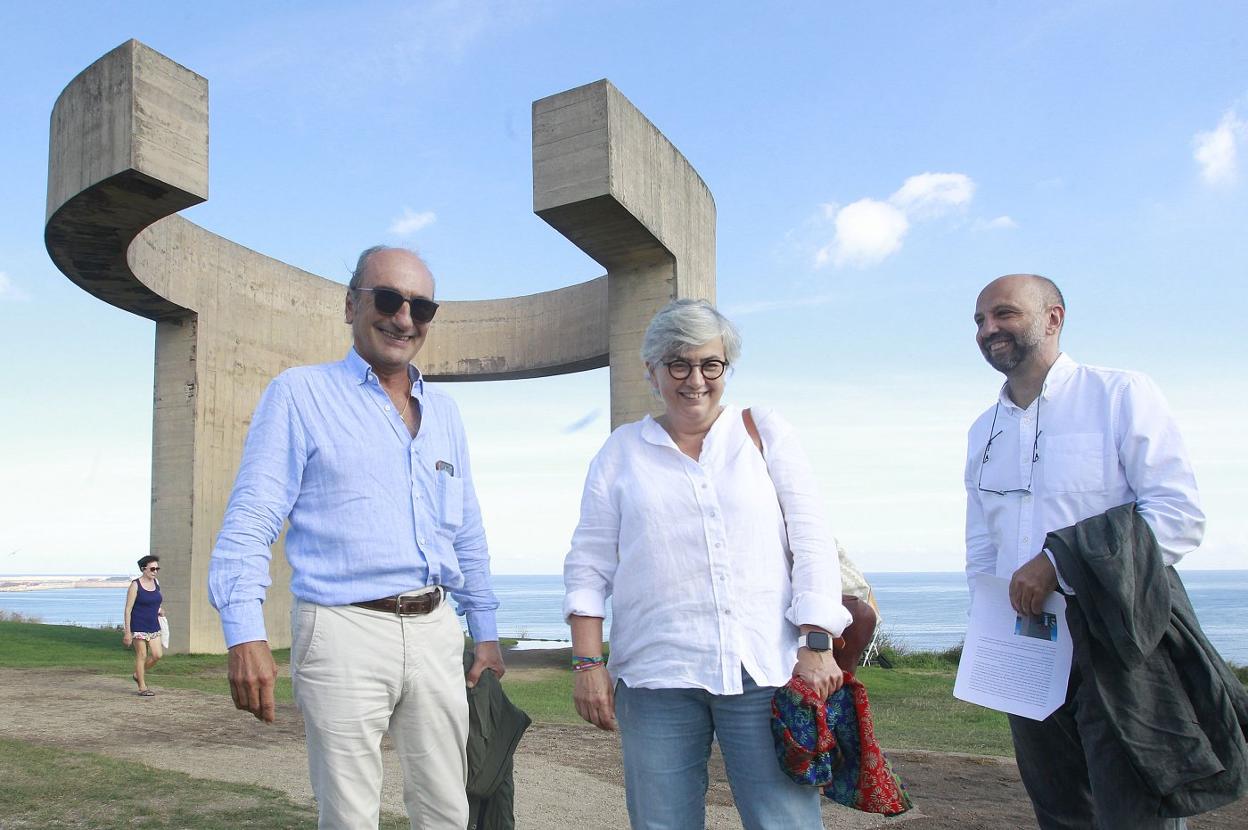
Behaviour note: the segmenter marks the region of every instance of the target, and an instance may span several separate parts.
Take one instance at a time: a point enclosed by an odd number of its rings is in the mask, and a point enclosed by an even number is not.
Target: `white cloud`
[[[815,267],[830,265],[865,268],[878,264],[899,250],[906,235],[914,223],[931,220],[966,207],[973,199],[976,185],[970,177],[962,173],[925,172],[910,177],[885,201],[866,197],[842,207],[830,202],[818,206],[822,220],[833,219],[835,234],[831,242],[818,247],[815,254]],[[1009,217],[1000,217],[992,223],[1008,222],[1013,225]],[[1007,227],[1003,223],[992,227]]]
[[[389,233],[401,236],[409,236],[430,225],[436,221],[436,214],[432,211],[426,211],[417,213],[408,207],[404,207],[402,215],[394,220],[389,227]]]
[[[1238,147],[1248,140],[1248,123],[1238,117],[1236,111],[1232,110],[1225,113],[1215,129],[1197,133],[1193,140],[1193,157],[1200,167],[1201,178],[1209,185],[1222,186],[1233,184],[1238,179]]]
[[[959,173],[936,173],[926,172],[908,178],[898,190],[890,197],[890,201],[913,218],[931,218],[968,205],[973,198],[975,185],[969,176]]]
[[[909,222],[902,210],[889,203],[865,198],[843,207],[836,213],[835,222],[836,234],[832,242],[816,253],[816,266],[822,266],[830,262],[837,266],[848,265],[863,267],[877,264],[898,250],[909,227]]]
[[[18,301],[26,299],[26,293],[4,272],[0,271],[0,301]]]
[[[1006,230],[1016,229],[1019,227],[1016,221],[1007,215],[1002,215],[990,220],[976,220],[973,224],[973,229],[977,231]]]

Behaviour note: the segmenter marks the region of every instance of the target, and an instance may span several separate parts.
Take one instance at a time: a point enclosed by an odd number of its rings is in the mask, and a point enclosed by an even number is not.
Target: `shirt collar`
[[[1046,400],[1050,400],[1073,375],[1078,366],[1076,362],[1063,352],[1059,356],[1047,374],[1041,393]]]
[[[1078,367],[1077,363],[1062,351],[1047,373],[1040,396],[1046,400],[1050,400],[1072,376]],[[999,404],[1013,410],[1020,409],[1009,396],[1008,381],[1002,385],[999,394]]]
[[[657,421],[652,415],[648,414],[642,419],[641,430],[642,438],[649,443],[662,446],[675,446],[670,436],[667,432]]]
[[[676,448],[676,444],[664,427],[652,416],[648,414],[641,421],[641,435],[644,440],[652,444]],[[704,454],[706,446],[712,441],[712,435],[716,434],[721,424],[734,420],[741,422],[740,410],[734,406],[725,404],[721,406],[721,411],[704,439]]]
[[[359,354],[352,345],[343,361],[343,365],[347,368],[348,374],[360,384],[365,384],[377,376],[372,368]],[[413,383],[412,395],[423,402],[424,382],[423,375],[417,367],[409,364],[408,369],[409,377]]]

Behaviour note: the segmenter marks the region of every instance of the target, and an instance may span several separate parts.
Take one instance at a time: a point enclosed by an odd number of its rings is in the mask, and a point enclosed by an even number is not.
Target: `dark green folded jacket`
[[[514,808],[513,756],[517,745],[531,721],[528,715],[509,701],[494,671],[483,672],[476,686],[467,690],[469,708],[470,728],[467,746],[468,777],[466,786],[470,809],[469,830],[514,830]],[[471,667],[473,654],[465,652],[465,670]]]
[[[1084,684],[1090,684],[1111,727],[1146,786],[1160,798],[1160,817],[1190,816],[1224,806],[1248,793],[1248,693],[1203,633],[1180,578],[1173,567],[1164,566],[1151,528],[1129,503],[1047,535],[1046,541],[1060,572],[1076,593],[1067,600],[1067,619]]]

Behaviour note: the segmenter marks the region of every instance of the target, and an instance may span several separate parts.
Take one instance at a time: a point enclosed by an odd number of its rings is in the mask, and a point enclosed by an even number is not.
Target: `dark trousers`
[[[1031,800],[1040,830],[1148,830],[1186,827],[1185,820],[1157,818],[1159,798],[1148,791],[1111,731],[1099,704],[1081,682],[1077,666],[1072,668],[1067,702],[1042,722],[1011,715],[1009,719],[1020,775]]]

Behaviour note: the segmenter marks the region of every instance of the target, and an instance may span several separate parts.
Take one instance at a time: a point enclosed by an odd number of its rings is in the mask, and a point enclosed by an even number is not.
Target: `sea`
[[[882,630],[902,646],[913,651],[938,651],[960,644],[965,632],[969,599],[965,576],[959,572],[866,574],[875,591],[882,617]],[[570,634],[561,614],[563,594],[562,578],[557,575],[495,575],[494,585],[501,604],[497,616],[501,636],[529,641],[529,647],[554,646],[565,642]],[[1229,571],[1187,571],[1180,573],[1205,633],[1226,660],[1248,666],[1248,570]],[[70,624],[92,627],[120,625],[125,596],[125,588],[81,588],[0,593],[0,611],[16,612],[48,624]],[[610,612],[603,627],[609,639]]]

